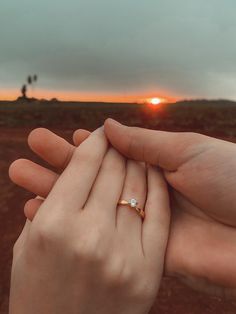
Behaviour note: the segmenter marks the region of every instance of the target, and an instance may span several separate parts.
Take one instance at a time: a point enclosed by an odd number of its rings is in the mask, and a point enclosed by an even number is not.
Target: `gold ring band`
[[[145,212],[142,208],[141,210],[138,206],[137,207],[138,203],[136,199],[130,199],[129,201],[125,200],[121,200],[118,202],[118,206],[119,205],[129,206],[131,208],[136,210],[136,211],[143,220],[145,217]]]

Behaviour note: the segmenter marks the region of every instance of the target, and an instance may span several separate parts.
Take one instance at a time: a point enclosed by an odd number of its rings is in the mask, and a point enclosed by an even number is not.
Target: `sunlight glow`
[[[152,98],[150,102],[151,102],[151,104],[155,106],[160,104],[162,101],[160,98]]]

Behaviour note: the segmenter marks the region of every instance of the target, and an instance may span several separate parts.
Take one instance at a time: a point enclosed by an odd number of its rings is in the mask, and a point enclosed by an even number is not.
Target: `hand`
[[[174,133],[126,127],[109,120],[105,123],[105,132],[112,145],[127,157],[160,166],[164,171],[165,178],[172,188],[171,193],[174,212],[171,227],[171,231],[166,260],[166,269],[169,274],[175,275],[196,288],[222,295],[235,295],[236,281],[236,273],[235,269],[236,259],[236,150],[236,144],[193,133]]]
[[[124,158],[112,148],[107,150],[107,142],[104,133],[100,130],[95,132],[78,148],[74,149],[71,160],[66,168],[57,180],[46,199],[38,209],[37,213],[32,222],[28,221],[21,235],[14,248],[10,302],[10,314],[41,313],[45,314],[104,313],[147,313],[155,299],[162,275],[165,251],[168,237],[169,215],[169,199],[166,185],[161,173],[152,167],[148,167],[147,186],[145,169],[142,164],[132,161],[128,161],[126,167]],[[117,205],[119,198],[126,199],[136,197],[139,201],[139,207],[145,208],[146,216],[143,222],[136,212],[127,207]]]
[[[32,151],[33,151],[46,162],[56,168],[57,172],[52,171],[37,164],[29,160],[23,159],[18,159],[11,164],[9,170],[9,175],[12,181],[18,185],[35,194],[39,196],[26,202],[24,209],[25,215],[30,221],[32,221],[38,209],[43,202],[43,199],[48,195],[60,174],[66,167],[70,161],[76,147],[70,144],[64,139],[58,136],[49,130],[42,128],[38,128],[31,132],[28,137],[28,144]],[[90,132],[85,130],[80,129],[75,132],[74,141],[78,147],[90,134]]]
[[[234,197],[235,185],[233,181],[235,176],[229,175],[234,173],[235,146],[236,145],[194,133],[175,133],[154,131],[116,126],[110,121],[105,123],[105,130],[111,142],[125,155],[142,160],[144,155],[153,164],[159,164],[164,170],[165,177],[171,186],[172,208],[172,219],[170,236],[165,264],[166,275],[175,276],[196,289],[222,296],[235,295],[236,280],[235,276],[236,250],[235,244],[236,230],[225,223],[227,221],[234,225],[232,205],[235,204]],[[62,169],[70,159],[72,153],[75,148],[63,139],[44,129],[36,129],[29,137],[29,144],[33,151],[58,169]],[[46,197],[59,175],[29,161],[19,160],[12,165],[10,173],[12,180],[19,185],[38,195]],[[41,201],[31,199],[25,206],[25,213],[32,219]],[[89,132],[80,129],[74,133],[74,141],[77,146],[88,136]],[[225,194],[224,199],[217,196]],[[131,151],[128,146],[133,142]]]
[[[177,277],[194,288],[221,296],[228,295],[235,295],[236,280],[234,267],[236,260],[236,250],[235,245],[236,233],[235,229],[213,218],[212,214],[215,208],[226,220],[228,214],[227,210],[232,208],[220,203],[216,194],[213,198],[208,198],[208,193],[214,193],[214,186],[218,184],[217,191],[223,190],[229,177],[227,173],[233,173],[231,166],[234,154],[233,144],[196,134],[190,133],[173,133],[144,130],[145,136],[138,135],[133,142],[133,148],[129,153],[130,134],[136,130],[142,133],[143,130],[115,126],[105,123],[105,130],[112,143],[122,152],[134,158],[141,158],[145,155],[143,143],[148,143],[145,153],[150,163],[158,163],[162,168],[167,169],[164,173],[167,180],[172,187],[171,193],[172,199],[172,223],[165,264],[165,271],[167,275]],[[59,175],[28,161],[24,160],[18,160],[12,165],[10,173],[12,180],[19,185],[38,195],[46,197]],[[29,144],[32,150],[55,167],[62,168],[69,160],[74,147],[59,137],[44,129],[37,129],[29,135]],[[31,200],[25,205],[25,211],[29,218],[33,217],[39,205],[39,201]],[[80,129],[74,133],[74,141],[77,146],[88,136],[89,132]],[[188,195],[194,195],[201,203],[205,194],[205,204],[193,205],[194,201],[190,202]],[[198,188],[193,186],[190,194],[186,192],[194,182],[200,182]],[[222,157],[222,144],[230,147]],[[233,191],[228,192],[229,199],[234,196]],[[206,175],[206,168],[213,169]],[[181,180],[182,175],[186,176],[186,180]],[[226,176],[222,175],[226,168]],[[194,159],[194,150],[197,155]],[[178,183],[179,183],[180,189],[176,187]]]

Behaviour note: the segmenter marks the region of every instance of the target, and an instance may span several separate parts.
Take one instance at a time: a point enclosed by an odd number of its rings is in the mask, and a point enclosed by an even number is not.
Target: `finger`
[[[163,177],[162,172],[152,166],[148,166],[148,194],[145,209],[145,218],[143,223],[142,238],[144,253],[151,265],[156,268],[156,271],[162,271],[162,267],[159,266],[164,264],[164,258],[169,234],[170,214],[169,195],[167,185]]]
[[[73,141],[75,146],[79,146],[84,140],[88,138],[88,137],[91,133],[89,131],[82,129],[78,129],[80,130],[76,130],[73,134]]]
[[[121,196],[121,200],[125,200],[128,201],[135,198],[138,202],[138,207],[143,210],[146,198],[146,174],[145,165],[128,159],[126,169],[126,176],[123,189]],[[117,225],[118,231],[125,240],[126,241],[131,240],[130,243],[134,243],[133,240],[136,243],[141,244],[141,233],[142,219],[136,211],[135,208],[131,208],[130,206],[120,205],[119,204],[117,212]]]
[[[87,199],[93,184],[95,180],[108,147],[108,143],[102,127],[91,134],[86,141],[85,141],[75,150],[71,160],[67,167],[60,176],[41,208],[48,207],[54,208],[54,210],[64,210],[66,207],[68,211],[82,209]],[[55,206],[55,204],[59,204],[59,206]]]
[[[9,176],[12,181],[16,184],[35,194],[45,198],[48,195],[58,178],[58,174],[35,163],[29,160],[23,159],[18,159],[11,164],[9,170]]]
[[[201,152],[201,150],[196,144],[206,142],[207,137],[200,134],[188,133],[176,133],[160,131],[156,131],[145,129],[125,126],[109,118],[105,123],[105,132],[108,139],[115,148],[127,157],[132,159],[146,162],[153,165],[157,165],[166,170],[173,171],[177,170],[177,168],[190,158]]]
[[[37,197],[36,198],[28,200],[25,205],[24,208],[24,213],[26,217],[29,221],[33,221],[34,218],[38,211],[39,207],[43,204],[44,200]]]
[[[124,182],[125,176],[125,165],[126,161],[117,151],[110,147],[103,161],[97,177],[92,189],[88,200],[85,206],[86,210],[90,210],[93,215],[95,214],[100,220],[101,218],[103,222],[107,221],[110,225],[113,222],[115,225],[116,219],[116,212],[117,204],[119,200],[122,190]]]
[[[19,159],[12,163],[9,169],[9,175],[12,181],[16,184],[35,194],[43,197],[47,196],[59,176],[54,172],[25,159]],[[28,140],[32,150],[44,160],[48,162],[55,167],[63,170],[70,160],[75,147],[70,144],[62,138],[58,136],[46,129],[36,129],[30,133]],[[84,130],[78,130],[76,135],[77,141],[77,145],[80,145],[85,138]]]
[[[60,137],[54,133],[46,129],[42,128],[39,128],[32,131],[29,135],[28,139],[28,143],[32,151],[33,151],[45,161],[55,167],[59,169],[64,169],[69,162],[74,151],[75,147],[69,143],[64,139]],[[83,129],[82,131],[78,130],[76,134],[77,147],[86,139],[86,137]]]

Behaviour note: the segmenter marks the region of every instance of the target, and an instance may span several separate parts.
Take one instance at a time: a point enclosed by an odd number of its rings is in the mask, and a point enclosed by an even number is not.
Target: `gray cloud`
[[[37,72],[41,78],[41,86],[60,89],[87,91],[128,92],[143,91],[152,89],[166,90],[184,97],[223,97],[236,99],[236,44],[235,40],[236,28],[236,0],[197,0],[121,0],[117,1],[107,0],[73,0],[61,1],[3,0],[0,4],[0,87],[17,87],[28,73]]]

